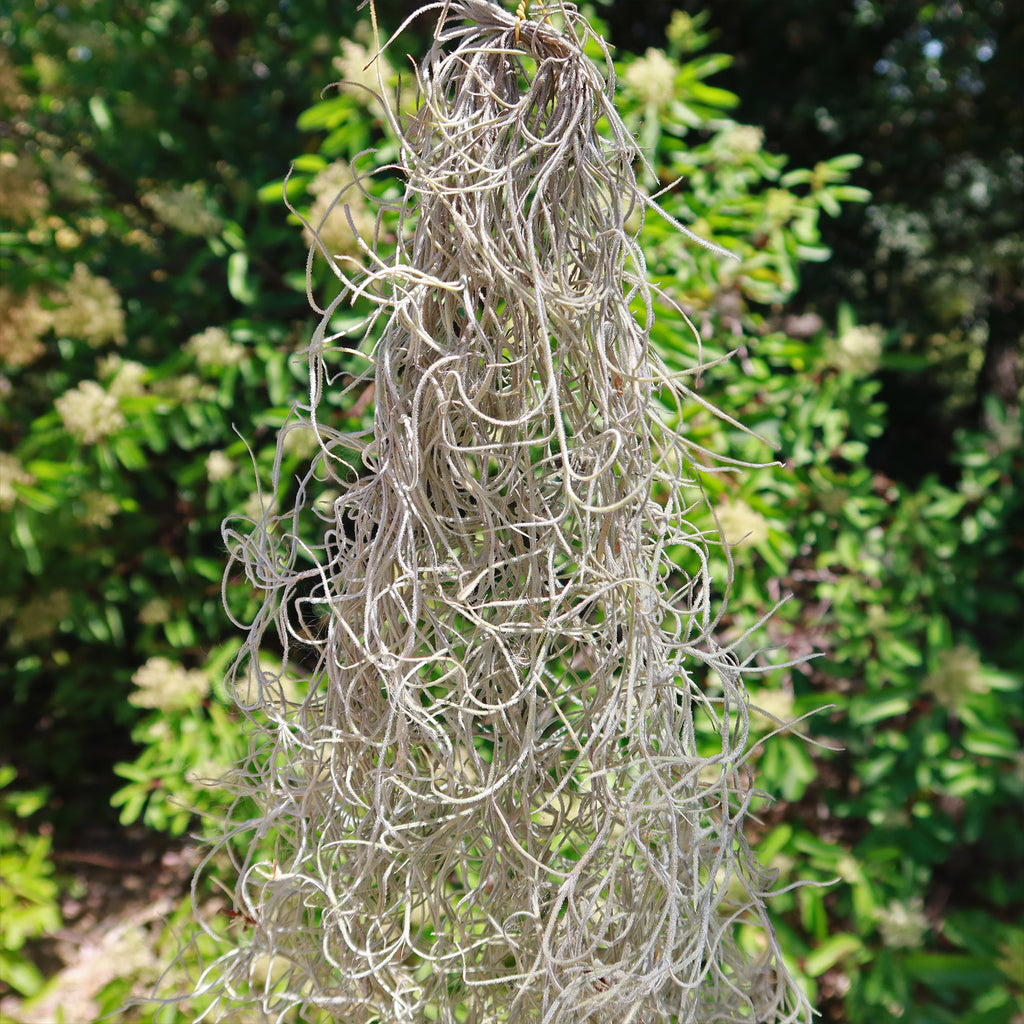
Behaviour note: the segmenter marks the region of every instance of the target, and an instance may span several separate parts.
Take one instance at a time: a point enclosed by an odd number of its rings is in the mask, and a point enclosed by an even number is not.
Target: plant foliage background
[[[754,1],[704,12],[655,2],[640,20],[633,5],[603,5],[620,60],[620,107],[652,162],[669,211],[742,256],[736,265],[690,249],[651,219],[643,237],[652,276],[691,313],[711,354],[739,351],[702,381],[705,396],[777,444],[782,467],[708,479],[738,566],[727,626],[736,636],[756,623],[782,594],[795,594],[758,637],[821,658],[765,677],[754,701],[783,720],[829,705],[801,729],[836,753],[786,734],[764,747],[758,782],[780,799],[753,838],[787,883],[802,878],[837,881],[780,895],[774,906],[783,946],[827,1021],[1015,1022],[1024,1016],[1024,681],[1021,382],[1024,140],[1012,83],[1020,28],[1000,4],[872,2],[814,6]],[[296,354],[312,326],[304,291],[305,239],[280,202],[286,168],[290,200],[316,218],[372,145],[386,163],[390,145],[369,94],[354,85],[318,92],[339,77],[359,81],[369,54],[354,4],[39,2],[0,6],[0,340],[3,698],[0,732],[0,1015],[16,1021],[93,1019],[152,987],[188,930],[190,913],[181,884],[193,864],[194,809],[217,814],[219,795],[201,782],[228,766],[242,739],[221,682],[239,639],[221,611],[222,518],[251,504],[272,468],[274,434],[305,382]],[[696,407],[688,411],[690,437],[714,451],[762,462],[771,452]],[[668,307],[660,312],[655,338],[669,363],[693,358],[691,334]],[[332,410],[338,426],[357,426],[370,414],[371,395]],[[347,219],[334,212],[332,246],[359,256]],[[199,895],[204,914],[232,913],[214,888]],[[174,1020],[181,1008],[139,1007],[138,1020]],[[313,442],[297,431],[289,458],[299,467]],[[404,5],[380,3],[382,20],[397,26]],[[368,186],[388,198],[400,184],[382,176]],[[353,225],[365,229],[369,212],[350,198]],[[391,52],[420,52],[412,35]]]

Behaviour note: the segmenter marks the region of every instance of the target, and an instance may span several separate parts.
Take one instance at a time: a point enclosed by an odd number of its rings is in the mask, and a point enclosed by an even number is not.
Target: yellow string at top
[[[520,28],[523,21],[527,20],[529,7],[532,0],[520,0],[516,8],[515,17],[516,18],[514,32],[516,45],[520,42]],[[549,17],[545,17],[545,22],[550,25],[551,21]]]
[[[522,21],[526,20],[530,0],[520,0],[515,13],[516,19],[514,33],[517,45],[520,40],[520,26]]]

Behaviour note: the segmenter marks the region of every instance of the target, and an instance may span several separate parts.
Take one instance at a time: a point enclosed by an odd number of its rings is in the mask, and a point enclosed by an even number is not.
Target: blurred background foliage
[[[643,182],[676,218],[737,252],[739,263],[723,262],[650,218],[643,235],[651,273],[697,325],[705,362],[736,350],[694,386],[766,440],[736,432],[694,403],[685,429],[712,452],[766,463],[776,453],[783,466],[705,478],[736,568],[724,629],[748,650],[773,645],[751,690],[763,735],[814,710],[819,712],[758,748],[758,782],[773,798],[753,836],[786,885],[803,878],[826,884],[787,891],[775,903],[783,944],[827,1021],[1016,1024],[1024,1020],[1024,460],[1021,425],[1024,162],[1018,64],[1024,28],[1008,3],[764,0],[710,7],[656,0],[598,6],[616,49],[621,108],[651,163]],[[330,203],[340,188],[395,154],[367,85],[368,33],[355,4],[80,0],[0,5],[0,516],[4,537],[0,623],[5,645],[0,742],[0,1017],[17,1021],[91,1021],[153,985],[190,928],[184,883],[196,860],[187,833],[224,800],[208,785],[245,745],[224,681],[238,637],[221,607],[222,518],[257,507],[273,461],[275,435],[304,389],[301,353],[312,327],[303,281],[308,234],[282,203],[283,188],[340,255],[361,258],[351,227],[372,234],[378,199],[394,197],[401,184],[386,172],[345,193],[349,217]],[[699,349],[681,314],[664,304],[654,339],[672,365],[690,367]],[[421,24],[394,43],[384,74],[392,81],[424,44]],[[313,438],[301,429],[289,434],[285,474],[308,462]],[[133,1010],[137,1020],[188,1020],[189,1004]],[[243,580],[228,580],[227,601],[240,617],[254,597]],[[393,30],[416,3],[379,2],[382,26]],[[372,416],[370,394],[334,413],[339,423]],[[232,914],[222,893],[199,893],[204,914]],[[171,990],[198,961],[201,946],[181,960]],[[312,270],[321,297],[331,278],[321,258]],[[793,669],[770,665],[814,652],[821,656]]]

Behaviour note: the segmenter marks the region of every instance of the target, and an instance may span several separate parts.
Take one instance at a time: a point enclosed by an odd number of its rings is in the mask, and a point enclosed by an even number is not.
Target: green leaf
[[[864,203],[870,201],[872,197],[872,193],[868,189],[852,186],[843,185],[833,187],[830,191],[835,198],[841,201]]]
[[[780,178],[779,183],[783,188],[790,188],[795,185],[808,183],[812,178],[812,171],[805,169],[797,169],[788,172]]]
[[[794,829],[792,825],[787,823],[782,823],[773,829],[760,844],[759,853],[764,863],[770,865],[774,860],[792,841],[794,834]]]
[[[352,103],[346,97],[336,96],[318,103],[302,112],[297,121],[297,125],[300,130],[305,132],[336,128],[344,120],[352,115]]]
[[[837,171],[850,171],[860,167],[863,163],[863,157],[858,154],[844,154],[832,158],[827,161],[827,166],[831,169]]]
[[[923,657],[920,649],[894,637],[880,641],[883,648],[882,652],[887,658],[891,658],[899,664],[910,666],[917,666],[922,663]]]
[[[43,570],[43,561],[36,543],[34,534],[23,509],[17,509],[14,518],[15,528],[15,536],[24,554],[27,571],[34,575],[40,575]]]
[[[126,435],[118,435],[111,440],[111,447],[115,456],[124,468],[133,472],[137,472],[146,468],[147,460],[143,451],[135,441]]]
[[[171,620],[165,624],[164,631],[168,641],[174,648],[191,648],[196,642],[196,636],[191,624],[187,619]]]
[[[874,723],[889,718],[905,714],[909,711],[911,704],[909,697],[894,696],[883,700],[873,696],[861,696],[851,700],[849,706],[849,720],[855,726],[862,726]]]
[[[707,85],[700,82],[695,82],[688,86],[688,90],[694,101],[724,110],[736,107],[739,103],[739,98],[736,94],[724,89]]]
[[[292,162],[292,166],[294,170],[305,174],[316,174],[327,167],[328,163],[321,154],[312,153],[302,155],[295,158]]]
[[[858,960],[868,955],[861,938],[848,933],[840,933],[833,936],[820,945],[804,960],[804,972],[811,977],[818,977],[846,957],[858,953]]]
[[[834,195],[831,189],[826,190],[824,189],[817,193],[818,201],[821,207],[829,216],[838,217],[841,212],[841,207]]]
[[[301,175],[293,175],[286,181],[280,180],[261,186],[257,192],[257,197],[260,203],[267,204],[283,202],[285,196],[293,203],[304,194],[309,177]]]
[[[1016,756],[1019,750],[1019,745],[1012,731],[995,727],[986,728],[978,727],[966,731],[963,737],[963,746],[965,750],[977,756],[1012,758]]]
[[[42,789],[16,794],[20,798],[12,802],[12,806],[18,817],[26,818],[47,805],[48,799],[48,794],[46,790]]]
[[[1002,973],[995,965],[971,956],[954,954],[926,953],[909,954],[904,961],[905,969],[910,976],[920,983],[948,988],[955,987],[981,988],[997,984],[1002,980]]]
[[[25,997],[30,997],[37,994],[43,986],[44,978],[40,971],[29,961],[22,956],[15,956],[0,946],[0,975],[10,987]]]
[[[148,799],[148,792],[133,785],[118,791],[111,799],[111,805],[115,807],[122,803],[123,805],[118,821],[125,826],[134,824],[142,814]]]
[[[218,560],[202,557],[197,557],[192,559],[190,566],[193,569],[200,575],[208,580],[215,582],[220,582],[223,575],[224,567],[223,563]]]
[[[761,765],[765,780],[765,787],[773,792],[777,792],[789,803],[800,799],[807,788],[817,775],[817,770],[802,744],[789,738],[778,738],[766,745]]]
[[[244,230],[241,226],[234,222],[229,222],[225,223],[221,236],[226,244],[236,251],[240,251],[244,249],[246,245],[246,240]]]
[[[25,484],[14,482],[12,486],[22,503],[32,510],[39,513],[49,513],[60,507],[62,500],[59,496]]]
[[[88,107],[91,115],[98,128],[105,133],[111,129],[112,125],[112,119],[108,108],[102,97],[94,93],[90,98],[88,102]]]
[[[709,54],[693,58],[681,66],[681,77],[694,81],[709,77],[732,66],[734,58],[727,54],[717,53],[719,54]]]
[[[247,277],[248,265],[248,255],[244,252],[233,252],[228,259],[228,289],[231,295],[235,300],[244,305],[250,305],[255,301],[256,295],[254,290]]]

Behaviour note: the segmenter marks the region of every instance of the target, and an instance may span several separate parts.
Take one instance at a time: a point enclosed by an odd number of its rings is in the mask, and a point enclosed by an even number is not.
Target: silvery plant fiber
[[[232,519],[224,526],[235,573],[244,570],[262,601],[233,674],[234,692],[252,721],[252,750],[233,781],[241,799],[226,845],[239,850],[234,945],[202,975],[211,1021],[241,1005],[269,1020],[544,1024],[804,1021],[810,1009],[785,968],[764,905],[773,877],[760,867],[743,834],[753,801],[744,659],[718,641],[707,550],[720,540],[688,522],[705,500],[699,481],[711,459],[675,428],[687,403],[703,402],[659,360],[649,340],[654,298],[632,224],[654,208],[633,178],[638,153],[613,104],[614,76],[606,48],[568,3],[509,11],[485,0],[450,0],[428,6],[438,19],[431,48],[414,70],[419,104],[410,117],[388,104],[404,184],[395,255],[381,256],[367,239],[361,263],[332,260],[342,291],[323,313],[309,349],[310,396],[294,424],[317,431],[320,452],[299,484],[278,473],[262,519]],[[373,382],[373,430],[348,435],[327,423],[326,395],[362,395]],[[336,313],[357,301],[373,306],[360,347],[330,331]]]

